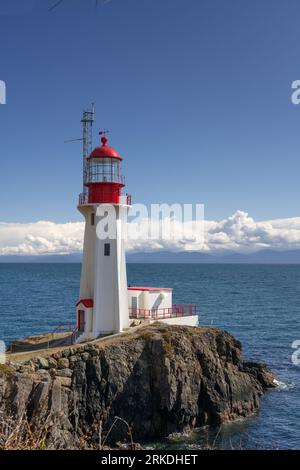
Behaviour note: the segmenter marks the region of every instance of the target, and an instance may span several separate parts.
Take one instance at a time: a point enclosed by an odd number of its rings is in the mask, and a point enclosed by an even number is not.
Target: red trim
[[[102,146],[95,148],[91,154],[90,154],[89,158],[112,158],[117,159],[121,161],[123,159],[122,158],[116,150],[111,147],[106,145],[102,145]]]
[[[88,203],[104,203],[119,204],[120,202],[121,190],[124,186],[124,184],[103,182],[103,183],[88,183],[89,190]]]
[[[120,194],[119,196],[119,200],[118,204],[122,202],[123,205],[124,203],[130,206],[131,206],[132,202],[132,196],[129,194],[124,195]],[[88,198],[88,194],[84,193],[81,193],[79,196],[78,205],[80,206],[84,205],[89,204]]]
[[[133,286],[135,287],[130,286],[129,288],[128,286],[128,290],[149,291],[171,291],[174,289],[172,288],[154,287],[139,287]]]
[[[81,300],[77,302],[76,307],[77,307],[81,304],[82,304],[87,308],[92,308],[93,306],[93,299],[81,299]]]

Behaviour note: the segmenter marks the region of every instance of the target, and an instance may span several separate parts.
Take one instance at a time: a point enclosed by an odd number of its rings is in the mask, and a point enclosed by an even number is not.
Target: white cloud
[[[34,223],[23,224],[17,223],[0,223],[0,255],[33,255],[56,254],[66,254],[81,251],[84,225],[83,223],[75,223],[57,224],[52,222],[42,221]]]
[[[200,251],[208,253],[217,253],[231,251],[242,253],[249,253],[265,249],[281,250],[300,249],[300,217],[262,221],[256,221],[243,211],[238,211],[226,219],[219,221],[204,221],[204,242],[199,237],[191,223],[186,221],[184,225],[177,221],[177,231],[184,230],[185,238],[176,237],[172,240],[157,240],[141,238],[127,241],[128,251],[155,251],[159,250],[180,251]],[[44,221],[33,223],[24,224],[16,223],[0,223],[0,255],[35,255],[79,253],[82,249],[84,225],[82,222],[60,224]],[[140,224],[140,229],[148,222],[145,218]]]

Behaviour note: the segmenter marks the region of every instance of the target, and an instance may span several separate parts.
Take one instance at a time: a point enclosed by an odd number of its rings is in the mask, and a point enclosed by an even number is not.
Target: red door
[[[80,331],[84,331],[85,327],[85,311],[83,310],[79,310],[78,313],[78,330]]]

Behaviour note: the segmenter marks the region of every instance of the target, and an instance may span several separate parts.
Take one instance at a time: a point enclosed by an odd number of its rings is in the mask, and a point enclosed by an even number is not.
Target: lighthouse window
[[[114,161],[112,164],[112,173],[113,177],[118,178],[120,174],[120,165],[118,161]]]
[[[88,173],[89,181],[93,183],[102,182],[113,182],[117,183],[120,182],[120,161],[107,158],[103,158],[105,159],[93,160],[89,161],[89,168]]]
[[[104,246],[104,256],[110,256],[110,245],[109,243],[105,243]]]

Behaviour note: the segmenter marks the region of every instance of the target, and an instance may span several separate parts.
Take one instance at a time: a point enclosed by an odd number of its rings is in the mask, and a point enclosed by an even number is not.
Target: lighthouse
[[[108,145],[108,140],[104,132],[102,132],[101,145],[95,148],[87,158],[84,167],[84,193],[80,194],[78,208],[85,219],[84,245],[80,289],[80,297],[76,307],[78,335],[78,341],[86,340],[113,333],[121,332],[129,326],[129,314],[125,251],[124,243],[127,217],[131,202],[130,196],[123,194],[125,182],[121,172],[121,166],[122,158],[116,150]]]
[[[101,145],[92,150],[92,135],[93,111],[86,111],[83,118],[83,192],[79,197],[78,208],[85,220],[85,226],[83,256],[79,298],[76,308],[76,342],[82,342],[105,335],[121,332],[131,326],[158,321],[174,325],[181,325],[198,326],[197,306],[192,304],[173,304],[173,288],[150,286],[127,286],[125,250],[127,215],[131,205],[131,196],[124,193],[125,181],[121,171],[122,158],[118,152],[108,144],[107,131],[102,131]]]

